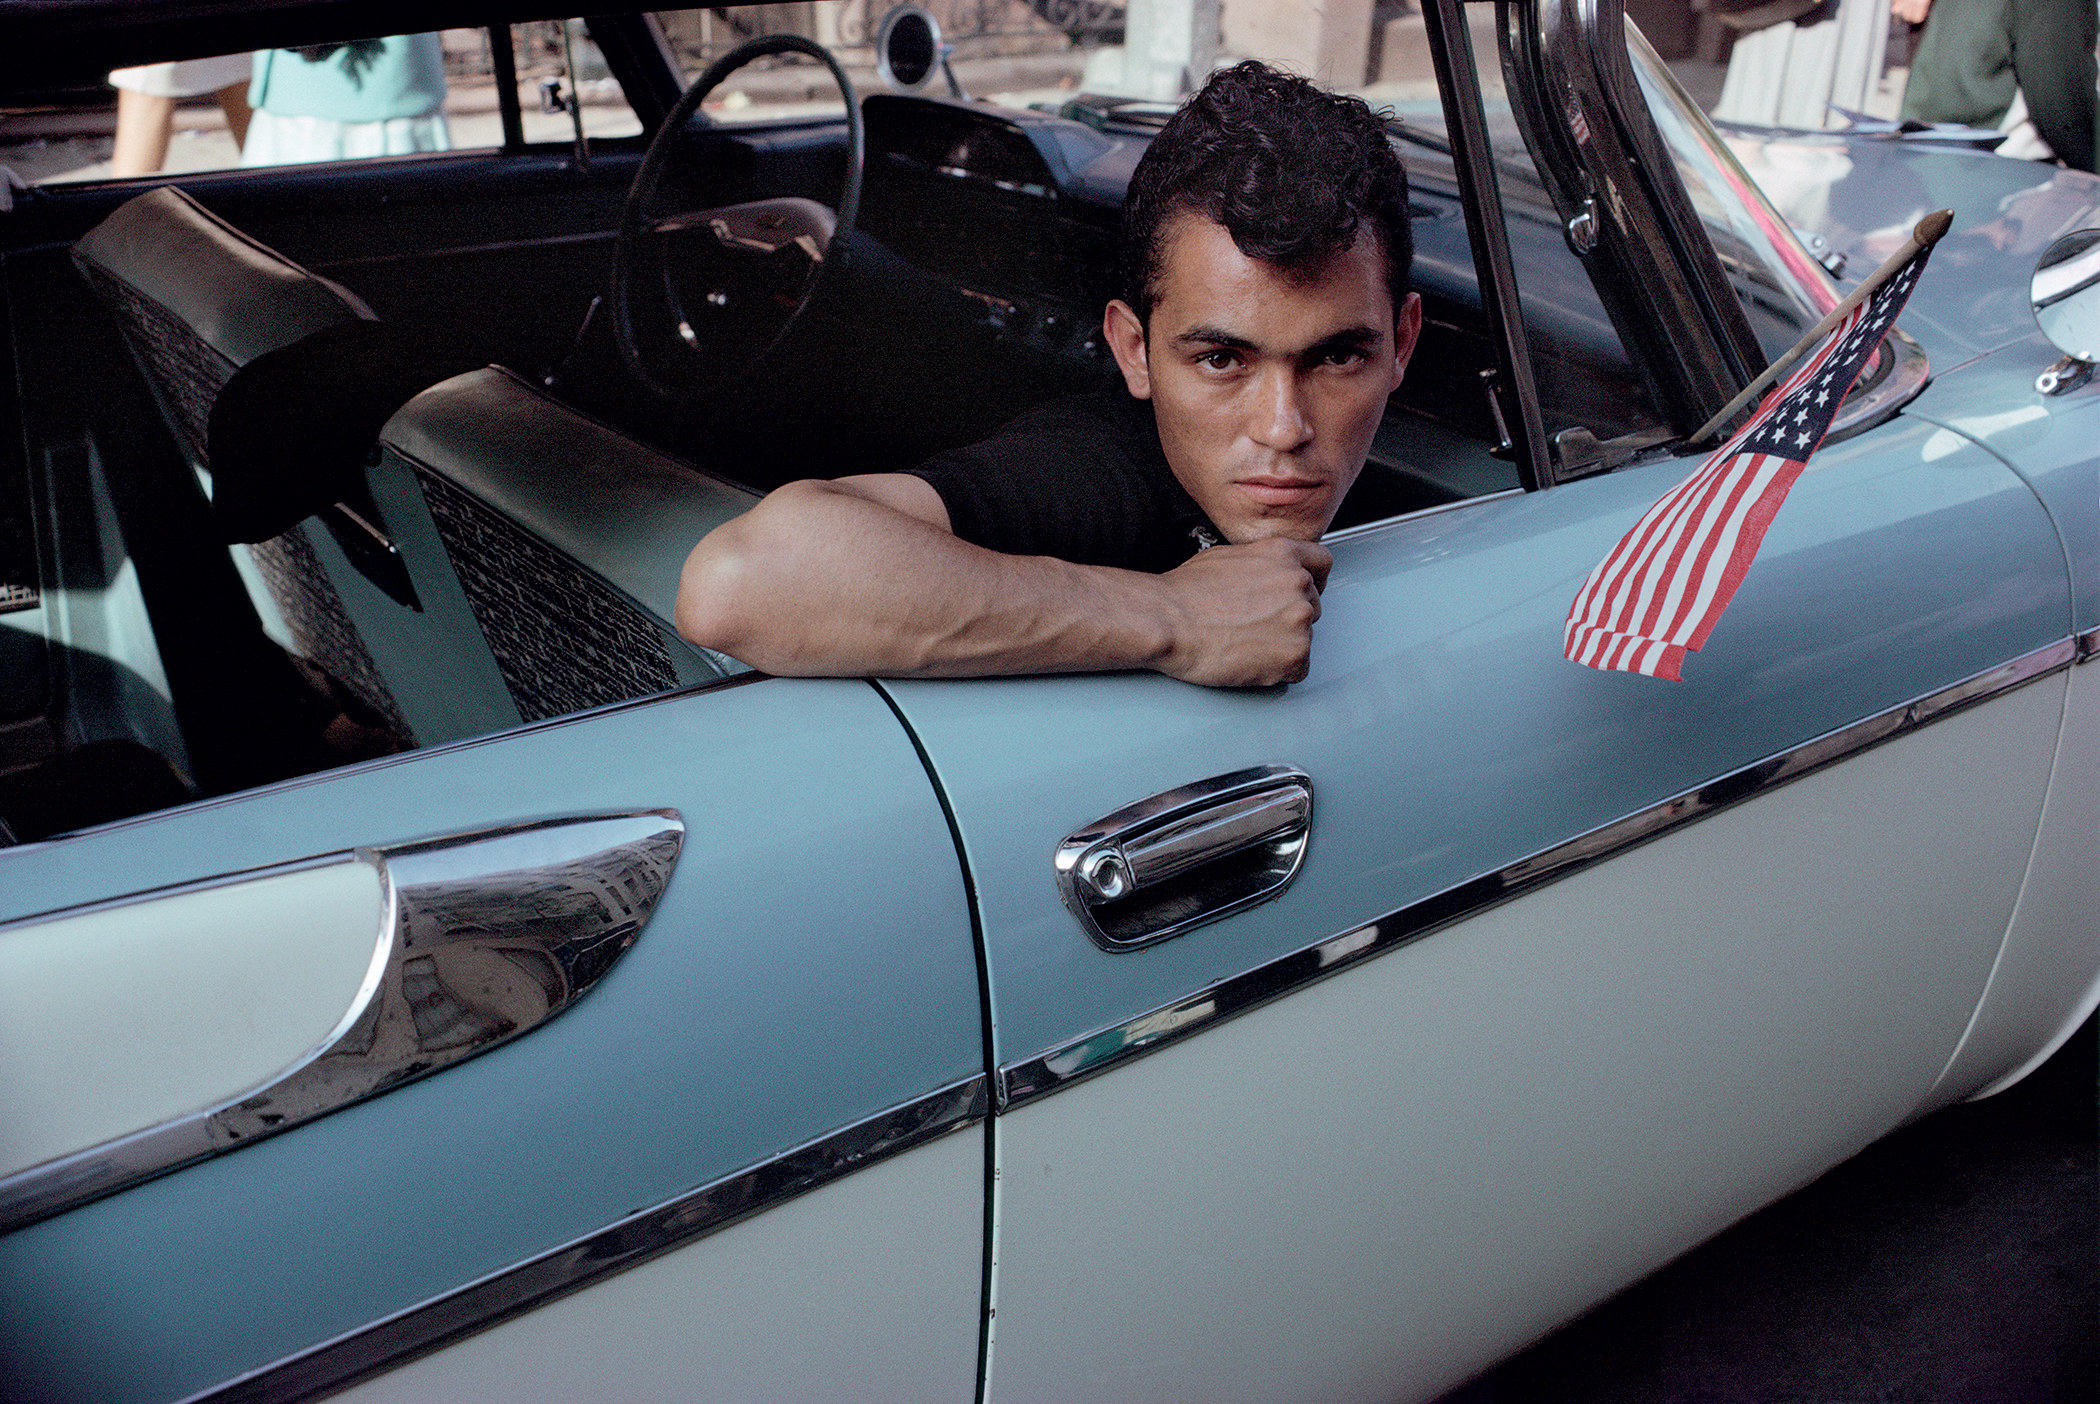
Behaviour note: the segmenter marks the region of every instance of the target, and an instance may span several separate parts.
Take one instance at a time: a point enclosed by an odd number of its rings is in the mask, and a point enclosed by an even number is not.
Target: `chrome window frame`
[[[1632,74],[1621,0],[1496,0],[1499,48],[1512,112],[1579,255],[1595,266],[1591,278],[1630,352],[1644,357],[1674,429],[1688,434],[1746,386],[1767,361]]]

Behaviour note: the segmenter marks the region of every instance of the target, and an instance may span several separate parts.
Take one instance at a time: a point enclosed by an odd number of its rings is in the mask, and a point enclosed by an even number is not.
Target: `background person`
[[[1891,0],[1895,17],[1925,27],[1911,64],[1901,111],[1902,118],[2002,129],[2017,97],[2023,97],[2028,116],[2054,156],[2077,170],[2096,171],[2096,11],[2094,0]]]
[[[178,100],[215,95],[236,148],[244,144],[251,111],[247,96],[251,73],[251,55],[243,53],[202,59],[160,63],[113,70],[108,80],[118,91],[117,124],[110,174],[114,177],[131,177],[155,173],[163,169],[172,132],[174,108]]]
[[[425,33],[257,53],[248,101],[255,110],[241,158],[244,166],[328,161],[451,149],[449,131],[442,108],[447,91],[441,41],[437,33]]]

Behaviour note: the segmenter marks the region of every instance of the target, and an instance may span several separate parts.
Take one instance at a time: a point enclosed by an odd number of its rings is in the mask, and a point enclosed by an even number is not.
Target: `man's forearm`
[[[747,514],[710,533],[689,558],[681,583],[677,623],[687,637],[772,673],[805,676],[869,675],[934,677],[1147,667],[1158,663],[1172,645],[1172,629],[1159,577],[989,551],[866,496],[825,483],[803,482],[783,487]]]
[[[689,557],[680,585],[676,623],[685,637],[778,675],[945,677],[1148,668],[1213,687],[1264,685],[1303,678],[1330,555],[1316,544],[1280,539],[1212,549],[1166,575],[1078,565],[1053,558],[1010,556],[960,541],[946,529],[945,509],[919,480],[880,476],[837,483],[791,483],[705,538]]]

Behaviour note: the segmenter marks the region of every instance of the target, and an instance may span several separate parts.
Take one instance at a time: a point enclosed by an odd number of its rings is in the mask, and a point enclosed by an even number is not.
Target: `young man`
[[[1032,410],[983,443],[938,456],[912,472],[790,483],[701,541],[685,565],[677,623],[686,637],[778,675],[955,676],[1145,668],[1216,687],[1264,685],[1303,678],[1331,554],[1317,543],[1363,465],[1390,392],[1398,386],[1420,330],[1420,300],[1406,288],[1412,251],[1404,174],[1373,114],[1360,102],[1250,61],[1219,73],[1164,127],[1134,172],[1124,211],[1122,297],[1107,304],[1103,330],[1128,387]]]

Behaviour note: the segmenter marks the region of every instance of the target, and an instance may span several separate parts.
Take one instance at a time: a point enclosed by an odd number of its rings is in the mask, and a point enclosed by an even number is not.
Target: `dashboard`
[[[1100,308],[1115,292],[1116,236],[1120,192],[1142,144],[1103,135],[1075,124],[961,102],[883,94],[864,100],[867,148],[859,227],[893,253],[956,288],[975,320],[1007,345],[1062,359],[1105,363],[1109,355],[1099,339]]]

